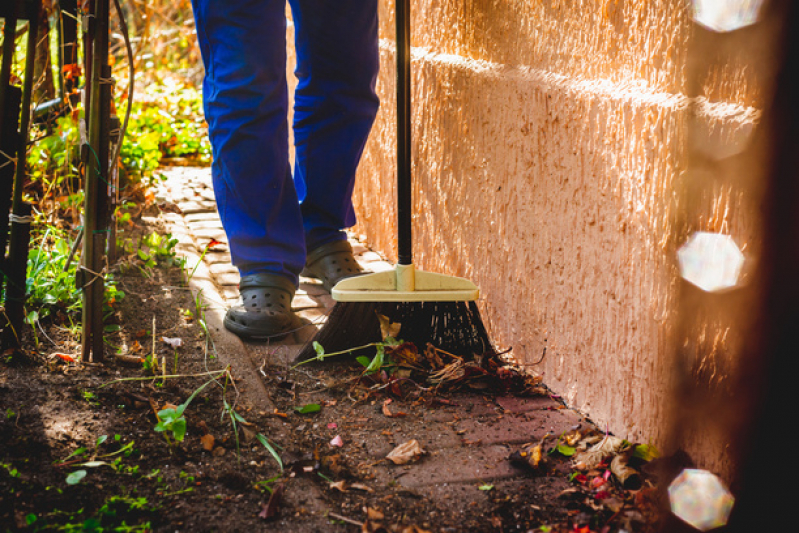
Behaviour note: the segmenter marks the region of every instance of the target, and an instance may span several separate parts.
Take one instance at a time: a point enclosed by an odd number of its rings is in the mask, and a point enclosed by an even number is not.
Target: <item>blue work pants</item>
[[[343,229],[356,223],[351,198],[357,166],[380,103],[374,89],[379,68],[377,0],[289,0],[294,27],[298,82],[294,102],[295,165],[293,175],[290,167],[288,139],[288,93],[286,75],[286,0],[192,0],[198,37],[205,68],[203,88],[204,106],[213,152],[213,182],[219,214],[228,237],[233,263],[243,276],[261,272],[282,274],[296,283],[308,250],[345,237]]]

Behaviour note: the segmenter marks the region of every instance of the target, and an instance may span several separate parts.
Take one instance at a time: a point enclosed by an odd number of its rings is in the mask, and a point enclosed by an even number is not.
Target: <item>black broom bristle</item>
[[[303,347],[296,360],[303,361],[317,357],[312,343],[318,342],[327,353],[345,351],[382,340],[378,315],[382,315],[401,325],[397,337],[406,342],[413,342],[420,351],[425,349],[428,343],[444,351],[470,359],[475,355],[481,355],[494,350],[475,302],[338,302],[329,315],[326,324],[317,332],[316,336]]]

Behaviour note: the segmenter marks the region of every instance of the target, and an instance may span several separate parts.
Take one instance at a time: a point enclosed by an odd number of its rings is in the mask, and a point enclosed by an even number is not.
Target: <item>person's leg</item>
[[[379,101],[374,90],[379,68],[377,0],[290,0],[295,28],[298,85],[295,93],[294,114],[294,128],[296,152],[294,180],[300,198],[307,249],[309,253],[323,245],[346,239],[342,229],[355,225],[355,217],[351,197],[358,163],[379,106]]]
[[[203,86],[204,105],[213,149],[213,181],[220,216],[228,237],[233,262],[243,277],[253,274],[268,273],[285,276],[294,286],[305,261],[304,235],[296,191],[292,182],[289,161],[287,120],[288,102],[286,79],[286,36],[285,0],[193,0],[198,37],[206,70]]]
[[[242,303],[229,309],[225,319],[226,328],[243,337],[259,339],[283,334],[298,325],[298,319],[289,306],[305,259],[304,231],[296,193],[289,169],[287,112],[285,0],[193,0],[197,31],[206,72],[203,87],[204,106],[213,150],[213,180],[219,214],[228,237],[233,263],[241,273],[240,291]]]

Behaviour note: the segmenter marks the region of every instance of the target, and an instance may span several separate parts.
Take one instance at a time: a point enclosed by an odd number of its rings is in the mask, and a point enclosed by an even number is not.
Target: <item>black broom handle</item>
[[[411,113],[410,46],[410,0],[396,0],[396,46],[397,72],[396,76],[397,106],[397,205],[398,239],[398,263],[402,265],[412,265],[412,220],[411,211],[412,207],[411,184]]]

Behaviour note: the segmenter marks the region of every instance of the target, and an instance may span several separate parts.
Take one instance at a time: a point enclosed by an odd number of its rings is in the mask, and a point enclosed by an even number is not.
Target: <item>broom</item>
[[[301,350],[296,360],[304,361],[315,357],[314,342],[318,342],[328,353],[345,351],[383,340],[378,314],[401,326],[397,336],[423,350],[428,342],[440,349],[462,356],[481,355],[493,349],[475,302],[479,294],[477,286],[465,279],[417,270],[412,262],[411,170],[410,0],[396,0],[397,112],[397,167],[398,263],[394,270],[343,279],[330,292],[337,302],[329,315],[327,322]]]

